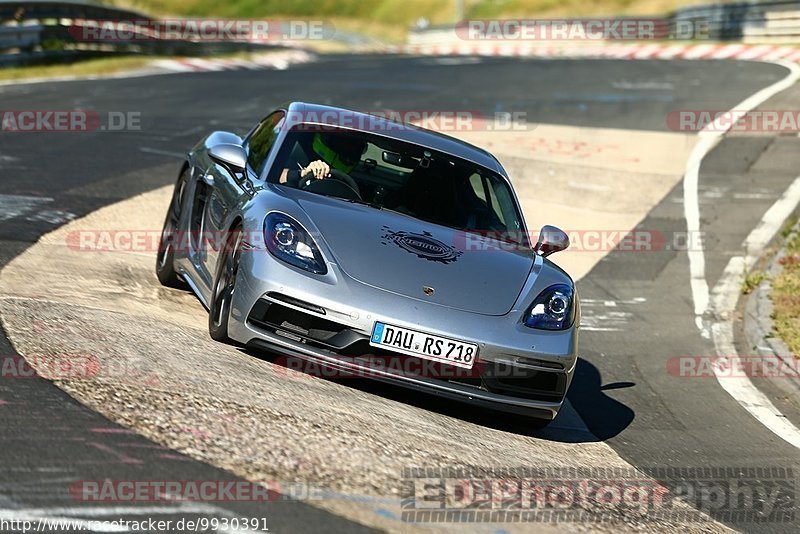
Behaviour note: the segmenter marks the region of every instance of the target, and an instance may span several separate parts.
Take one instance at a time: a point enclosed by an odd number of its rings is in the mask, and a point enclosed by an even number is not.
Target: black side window
[[[253,133],[248,140],[248,165],[259,175],[262,173],[264,164],[271,149],[278,135],[284,116],[284,112],[275,112],[262,121],[262,122]]]

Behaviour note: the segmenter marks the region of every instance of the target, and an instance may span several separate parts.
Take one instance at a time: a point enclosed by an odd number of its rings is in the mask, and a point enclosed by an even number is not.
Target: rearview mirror
[[[226,143],[214,144],[208,148],[208,153],[211,158],[220,163],[228,167],[235,172],[244,172],[247,161],[247,156],[244,148],[240,145]]]
[[[541,228],[537,243],[534,248],[535,252],[543,257],[547,257],[551,254],[562,251],[568,248],[570,243],[568,235],[564,231],[554,226],[546,225]]]
[[[417,166],[417,162],[411,158],[398,153],[391,152],[387,151],[383,151],[382,156],[383,161],[394,166],[398,167],[411,169]]]

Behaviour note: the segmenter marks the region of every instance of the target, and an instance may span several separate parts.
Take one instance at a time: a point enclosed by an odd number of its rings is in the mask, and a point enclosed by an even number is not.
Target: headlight
[[[563,330],[569,328],[575,320],[575,308],[573,300],[574,290],[571,286],[564,284],[556,284],[541,292],[525,316],[524,321],[525,325],[532,328],[548,330]]]
[[[327,268],[316,244],[301,225],[291,218],[280,213],[274,212],[267,215],[264,225],[264,229],[266,248],[277,258],[296,267],[318,274],[326,274]]]

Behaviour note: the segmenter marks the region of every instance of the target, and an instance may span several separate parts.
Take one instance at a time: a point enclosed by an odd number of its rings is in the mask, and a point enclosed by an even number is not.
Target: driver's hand
[[[322,160],[316,160],[308,165],[308,166],[301,171],[301,178],[305,177],[310,174],[313,174],[313,177],[317,179],[323,179],[330,174],[330,166]]]

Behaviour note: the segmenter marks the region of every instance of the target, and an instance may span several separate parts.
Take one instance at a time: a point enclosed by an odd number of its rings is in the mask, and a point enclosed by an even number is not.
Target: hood
[[[467,312],[489,315],[505,315],[513,308],[533,266],[534,260],[530,253],[503,250],[496,241],[429,223],[386,210],[380,210],[319,195],[304,196],[296,200],[314,223],[334,256],[333,261],[350,277],[357,281],[389,292]]]

